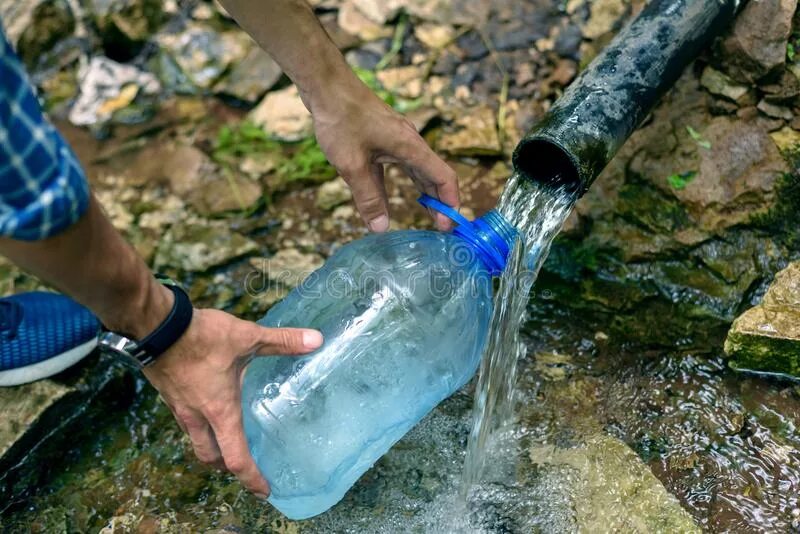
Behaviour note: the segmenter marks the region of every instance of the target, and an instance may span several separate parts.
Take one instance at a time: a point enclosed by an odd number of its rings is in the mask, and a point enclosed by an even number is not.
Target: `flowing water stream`
[[[497,210],[518,229],[519,236],[495,296],[489,338],[481,364],[473,411],[473,425],[469,439],[462,483],[462,495],[466,497],[473,486],[479,483],[488,464],[493,466],[495,478],[502,478],[509,466],[507,460],[514,457],[514,398],[517,361],[526,354],[525,346],[520,338],[520,329],[524,321],[531,288],[549,251],[550,245],[568,216],[576,200],[575,196],[560,189],[554,189],[526,179],[516,174],[509,179],[498,203]]]

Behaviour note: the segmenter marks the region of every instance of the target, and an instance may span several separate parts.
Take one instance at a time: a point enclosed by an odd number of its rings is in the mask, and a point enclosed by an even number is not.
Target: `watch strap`
[[[150,334],[139,342],[134,357],[144,366],[148,365],[165,352],[185,333],[191,323],[193,308],[189,297],[181,287],[173,283],[165,283],[163,284],[174,293],[174,301],[172,309],[166,319]]]

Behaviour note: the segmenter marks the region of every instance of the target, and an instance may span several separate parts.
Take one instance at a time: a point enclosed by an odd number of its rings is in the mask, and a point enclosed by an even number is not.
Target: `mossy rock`
[[[785,374],[800,377],[800,262],[794,262],[777,274],[761,304],[748,310],[734,321],[725,343],[725,352],[731,357],[730,366],[736,369]]]

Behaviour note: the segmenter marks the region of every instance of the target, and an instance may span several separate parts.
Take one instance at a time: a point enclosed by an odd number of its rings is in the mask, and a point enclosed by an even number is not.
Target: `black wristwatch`
[[[140,369],[154,362],[157,358],[171,347],[187,330],[191,321],[193,310],[191,302],[186,292],[175,282],[167,277],[160,275],[155,276],[164,285],[172,291],[175,297],[172,309],[164,321],[150,334],[139,342],[129,338],[124,335],[104,329],[100,333],[98,339],[98,346],[101,352],[130,363]]]

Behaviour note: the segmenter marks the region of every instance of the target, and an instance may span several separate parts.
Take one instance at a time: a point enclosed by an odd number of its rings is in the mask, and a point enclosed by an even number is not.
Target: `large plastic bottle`
[[[449,216],[459,224],[452,233],[410,230],[371,235],[345,245],[258,322],[266,326],[312,327],[321,330],[326,340],[321,348],[305,357],[270,356],[253,358],[244,376],[242,400],[245,433],[256,464],[271,486],[270,503],[291,519],[303,519],[322,513],[340,501],[356,480],[432,409],[470,380],[476,371],[487,336],[492,308],[492,276],[501,273],[516,232],[495,210],[472,222],[430,197],[423,197],[420,202]]]

